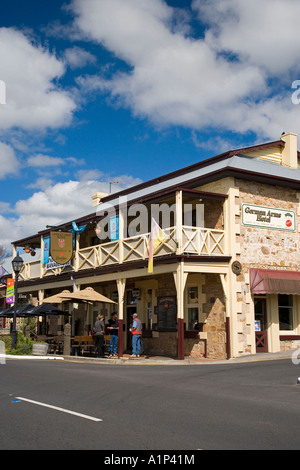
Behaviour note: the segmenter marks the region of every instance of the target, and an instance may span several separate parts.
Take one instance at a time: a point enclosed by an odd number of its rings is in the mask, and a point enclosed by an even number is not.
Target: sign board
[[[60,265],[64,265],[70,261],[72,257],[73,253],[73,234],[69,232],[51,232],[50,237],[50,253],[51,257],[54,261]]]
[[[260,320],[255,320],[254,325],[255,323],[255,331],[261,331],[261,324]]]
[[[48,261],[45,265],[45,269],[48,270],[50,270],[67,266],[71,266],[71,260],[66,263],[62,265],[56,262],[50,257],[49,257]]]
[[[274,208],[270,208],[266,207],[247,204],[242,204],[242,224],[246,226],[262,227],[262,228],[283,230],[288,231],[296,231],[296,221],[295,212],[290,210],[286,210]]]

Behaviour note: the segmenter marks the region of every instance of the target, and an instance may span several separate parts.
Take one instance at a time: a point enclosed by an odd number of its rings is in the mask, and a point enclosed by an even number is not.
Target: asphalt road
[[[291,450],[300,448],[300,386],[296,384],[300,369],[288,360],[240,364],[182,366],[130,366],[83,364],[63,362],[23,361],[12,360],[0,366],[0,450],[121,450],[216,450]],[[80,413],[86,416],[71,415],[69,411]],[[60,409],[48,408],[40,404],[54,406]],[[102,419],[93,422],[88,418]],[[37,404],[23,400],[34,400]]]

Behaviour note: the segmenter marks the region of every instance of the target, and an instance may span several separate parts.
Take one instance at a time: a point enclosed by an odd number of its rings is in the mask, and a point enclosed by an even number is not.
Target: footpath
[[[187,357],[183,360],[179,360],[176,358],[161,356],[151,356],[143,355],[139,358],[133,358],[129,355],[125,355],[121,358],[97,358],[74,356],[63,357],[65,361],[73,362],[88,363],[110,364],[123,365],[145,365],[143,366],[152,365],[166,365],[170,366],[199,365],[224,364],[245,363],[276,360],[291,359],[295,355],[297,350],[290,350],[288,351],[284,351],[277,353],[262,353],[254,355],[249,355],[236,358],[220,360],[221,359],[195,358]],[[300,349],[298,355],[300,360]]]
[[[69,362],[96,364],[117,365],[143,366],[152,365],[180,366],[195,365],[230,364],[248,363],[255,362],[290,359],[299,360],[300,364],[300,350],[290,350],[276,353],[261,353],[253,355],[247,355],[240,357],[227,360],[200,358],[195,358],[187,357],[183,360],[179,360],[175,358],[162,356],[153,356],[143,355],[139,358],[133,358],[126,354],[120,358],[99,358],[76,356],[58,356],[54,355],[40,356],[0,356],[0,360],[48,360],[53,361],[53,360]]]

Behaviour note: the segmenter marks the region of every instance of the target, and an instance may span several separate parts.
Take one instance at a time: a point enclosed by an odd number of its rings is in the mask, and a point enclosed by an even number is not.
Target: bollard
[[[6,354],[5,349],[5,343],[2,341],[0,341],[0,365],[4,365],[6,364],[5,355]]]
[[[71,346],[71,327],[70,323],[66,323],[64,327],[64,338],[63,355],[66,356],[70,356]]]

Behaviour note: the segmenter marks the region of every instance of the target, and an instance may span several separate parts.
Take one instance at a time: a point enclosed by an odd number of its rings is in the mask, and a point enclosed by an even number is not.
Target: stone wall
[[[236,179],[235,184],[238,189],[238,196],[235,203],[239,206],[239,211],[235,216],[235,224],[240,227],[236,237],[238,252],[236,258],[242,265],[242,272],[237,278],[240,287],[237,293],[237,302],[239,303],[238,328],[239,354],[255,353],[254,310],[253,297],[251,296],[249,272],[250,268],[254,268],[286,270],[299,270],[300,264],[299,237],[299,193],[288,188],[263,184],[251,181]],[[296,228],[295,232],[242,225],[242,204],[248,204],[296,212]],[[281,343],[281,349],[291,347],[291,341]]]
[[[204,326],[203,331],[207,333],[207,357],[212,358],[226,359],[226,334],[225,311],[225,303],[222,285],[219,274],[206,274],[205,279],[205,283],[202,290],[206,295],[206,302],[203,306],[203,313],[206,314],[206,320]]]
[[[192,357],[204,357],[205,353],[205,342],[203,338],[207,338],[207,357],[223,359],[226,358],[226,336],[225,313],[225,303],[222,285],[219,274],[209,274],[203,275],[204,283],[200,286],[201,302],[203,302],[200,307],[201,313],[201,321],[205,321],[201,338],[184,338],[185,355]],[[152,337],[144,337],[145,354],[158,355],[166,355],[172,357],[177,357],[177,332],[163,332],[152,331]],[[157,297],[166,296],[176,296],[176,289],[172,272],[163,276],[158,276],[158,287],[156,290]],[[184,322],[187,323],[187,318]]]
[[[240,216],[241,231],[240,232],[241,256],[241,261],[244,267],[248,269],[250,267],[276,269],[298,270],[300,265],[299,236],[298,229],[294,232],[256,227],[247,227],[242,225]],[[239,201],[241,208],[243,204],[250,204],[267,207],[293,211],[298,215],[299,204],[299,200],[295,191],[287,188],[262,184],[249,181],[240,180],[236,180],[236,184],[239,188]]]
[[[283,340],[281,341],[280,342],[280,351],[285,351],[295,349],[300,349],[300,340]]]
[[[153,338],[143,338],[145,354],[154,355],[162,355],[172,357],[177,357],[177,332],[153,332]]]
[[[184,352],[185,356],[191,357],[194,358],[198,358],[205,357],[206,350],[205,344],[205,340],[190,338],[185,338],[184,345]]]

